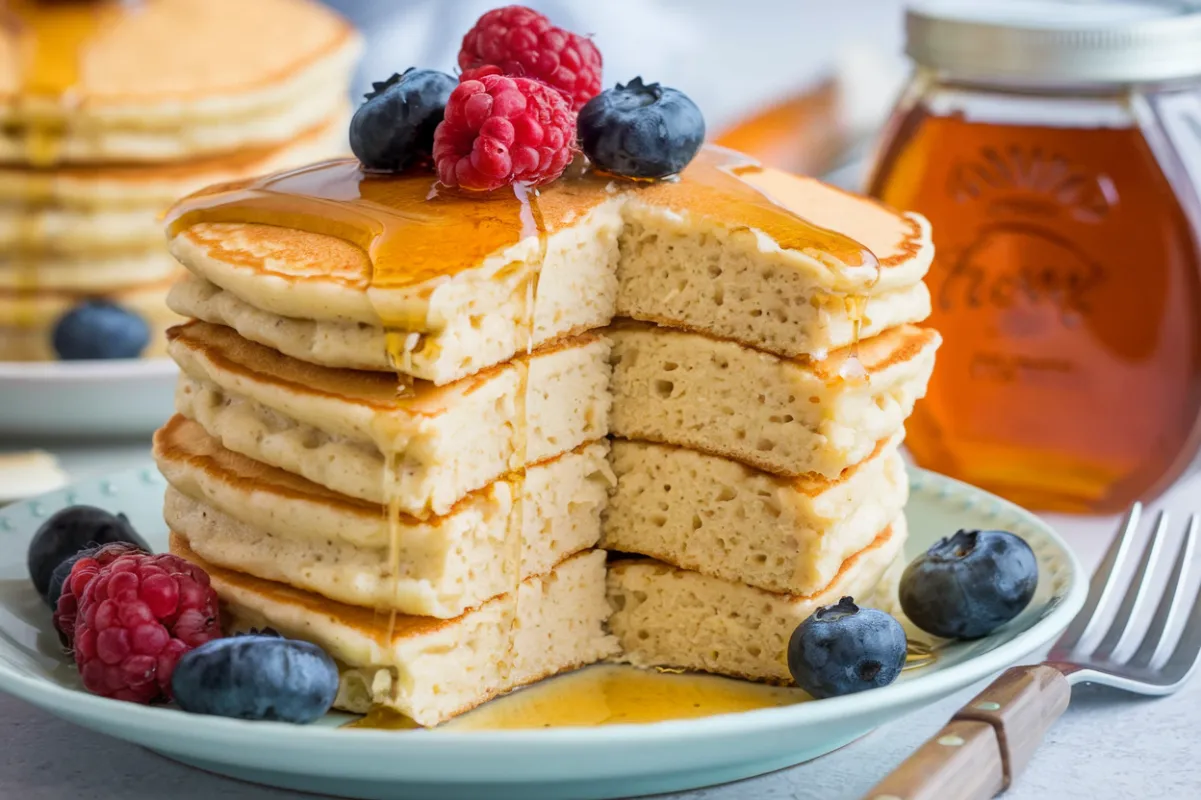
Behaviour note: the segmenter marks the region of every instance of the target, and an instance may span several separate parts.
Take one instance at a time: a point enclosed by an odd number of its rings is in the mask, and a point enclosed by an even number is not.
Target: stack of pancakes
[[[360,46],[357,34],[341,19],[311,0],[146,0],[134,4],[110,0],[74,3],[10,0],[0,12],[0,246],[0,361],[57,359],[50,338],[61,316],[90,298],[110,301],[145,319],[153,334],[145,355],[162,354],[165,328],[180,321],[165,305],[165,295],[180,270],[162,245],[160,214],[178,197],[198,188],[343,153],[346,149],[347,85]]]
[[[155,455],[170,485],[165,503],[173,550],[209,570],[233,628],[268,626],[321,644],[337,659],[343,678],[336,706],[359,713],[381,704],[432,726],[519,685],[605,658],[787,682],[784,645],[791,630],[818,604],[845,595],[889,594],[905,533],[906,476],[898,454],[905,419],[925,389],[939,338],[916,326],[931,310],[922,278],[933,254],[925,221],[811,181],[764,169],[728,151],[706,147],[677,180],[645,184],[612,180],[577,167],[547,186],[472,196],[433,189],[431,175],[366,176],[354,162],[330,162],[198,193],[177,205],[168,218],[171,250],[190,274],[170,292],[171,308],[194,320],[170,331],[170,353],[181,368],[176,417],[156,434]]]

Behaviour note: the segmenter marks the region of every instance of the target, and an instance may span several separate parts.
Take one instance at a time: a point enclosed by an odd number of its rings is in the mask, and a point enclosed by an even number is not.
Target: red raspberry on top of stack
[[[478,191],[488,191],[516,182],[534,185],[546,183],[560,176],[571,160],[575,144],[575,117],[560,93],[535,80],[487,74],[482,79],[462,81],[451,93],[444,119],[435,132],[433,153],[440,181],[447,185]]]
[[[475,25],[464,37],[458,57],[458,63],[463,72],[461,80],[472,80],[491,74],[503,74],[536,79],[562,92],[575,112],[601,91],[602,56],[590,39],[554,26],[544,15],[524,6],[512,5],[490,11],[481,16]]]

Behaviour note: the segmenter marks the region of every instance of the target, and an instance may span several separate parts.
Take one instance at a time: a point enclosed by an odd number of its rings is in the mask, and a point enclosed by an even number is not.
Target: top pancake
[[[829,322],[822,314],[848,297],[879,298],[917,291],[933,255],[928,224],[919,215],[905,214],[812,180],[764,168],[731,151],[707,146],[676,180],[647,183],[610,179],[577,166],[526,199],[512,189],[474,196],[436,188],[433,175],[370,176],[353,161],[329,162],[248,182],[212,187],[180,202],[167,218],[173,253],[190,271],[256,309],[287,318],[346,323],[431,334],[450,326],[468,304],[463,302],[518,274],[538,275],[545,259],[578,229],[596,225],[596,216],[618,210],[620,246],[604,253],[619,285],[615,311],[626,316],[706,331],[786,356],[810,355],[849,343],[851,326],[832,340],[809,335]],[[927,302],[917,297],[909,306],[924,318]],[[732,288],[722,297],[711,296],[714,285]],[[517,281],[509,291],[524,294],[528,285]],[[666,275],[675,281],[670,287],[657,285]],[[826,317],[851,314],[845,309],[831,311]]]
[[[0,160],[7,162],[61,163],[168,160],[280,143],[330,117],[345,98],[345,87],[360,47],[359,36],[347,22],[314,0],[142,0],[136,4],[102,0],[85,3],[53,3],[36,0],[10,0],[3,12],[6,24],[0,27],[0,119],[6,130],[0,137]]]

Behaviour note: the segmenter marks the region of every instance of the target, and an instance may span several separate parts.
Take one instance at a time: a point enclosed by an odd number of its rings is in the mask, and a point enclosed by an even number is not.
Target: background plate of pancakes
[[[167,307],[166,293],[181,271],[167,251],[160,215],[175,199],[202,187],[344,154],[350,105],[347,88],[361,49],[360,36],[343,18],[311,0],[243,0],[58,3],[15,0],[4,5],[0,30],[0,410],[0,434],[148,434],[169,415],[176,370],[165,356],[165,330],[182,319]],[[94,362],[60,361],[51,339],[57,320],[89,299],[111,302],[142,318],[151,336],[139,360]]]
[[[64,656],[47,610],[28,579],[24,556],[31,536],[45,518],[65,506],[82,503],[125,512],[156,551],[166,550],[168,533],[161,515],[164,480],[153,463],[0,510],[0,688],[76,724],[148,747],[168,757],[217,773],[269,785],[355,798],[615,798],[689,789],[754,776],[809,760],[853,741],[878,726],[990,676],[1048,645],[1081,608],[1088,587],[1085,573],[1067,546],[1047,525],[1020,508],[967,485],[920,470],[912,469],[906,557],[911,558],[957,528],[1002,528],[1026,538],[1038,557],[1040,576],[1036,597],[1020,616],[985,639],[951,645],[935,643],[933,659],[908,671],[887,687],[836,698],[748,712],[642,725],[494,731],[339,729],[354,716],[333,712],[313,725],[303,726],[190,715],[171,707],[147,707],[97,697],[82,690],[73,662]]]

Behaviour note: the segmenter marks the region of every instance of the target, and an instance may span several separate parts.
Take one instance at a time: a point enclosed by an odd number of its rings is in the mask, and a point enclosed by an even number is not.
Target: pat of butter
[[[35,450],[9,453],[0,453],[0,503],[12,502],[59,489],[67,484],[68,477],[52,454],[43,451]]]

